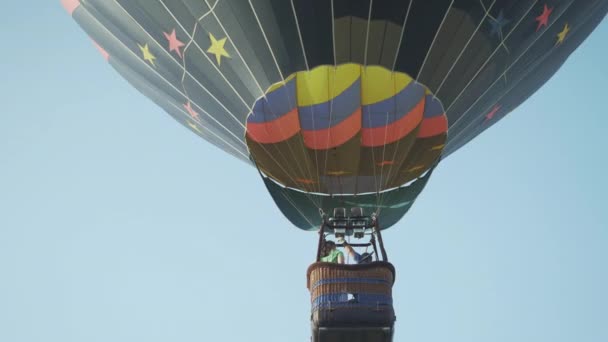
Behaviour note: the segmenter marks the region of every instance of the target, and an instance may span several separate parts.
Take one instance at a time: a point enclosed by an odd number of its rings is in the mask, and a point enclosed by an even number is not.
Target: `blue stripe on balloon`
[[[374,128],[388,125],[402,118],[416,106],[425,95],[425,90],[423,86],[415,82],[411,82],[406,87],[393,97],[373,104],[367,105],[362,107],[362,128]]]
[[[293,110],[296,106],[297,101],[296,96],[296,80],[294,78],[282,86],[267,94],[264,98],[260,98],[254,105],[252,114],[247,117],[247,122],[252,123],[261,123],[273,121],[285,115]]]
[[[360,97],[361,87],[361,82],[358,78],[352,85],[332,100],[319,104],[308,106],[298,107],[301,129],[309,131],[325,129],[335,126],[349,117],[360,107],[361,101]]]
[[[444,110],[442,105],[440,101],[435,97],[432,95],[427,95],[426,98],[424,114],[424,118],[429,118],[438,116],[444,114]]]

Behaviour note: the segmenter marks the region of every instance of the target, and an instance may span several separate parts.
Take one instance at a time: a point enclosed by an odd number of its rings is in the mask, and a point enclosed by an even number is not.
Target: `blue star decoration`
[[[503,37],[503,34],[502,29],[511,21],[505,18],[503,10],[500,10],[498,17],[494,18],[490,17],[491,33],[492,36],[497,35],[502,41]]]
[[[506,45],[504,36],[503,29],[511,20],[510,20],[505,17],[503,9],[501,9],[497,17],[495,18],[489,15],[489,23],[491,26],[490,36],[496,35],[500,41],[499,46],[502,46],[506,52],[506,53],[511,54],[508,48]],[[507,67],[505,64],[505,72],[503,77],[506,84],[508,83],[506,71],[507,71]]]

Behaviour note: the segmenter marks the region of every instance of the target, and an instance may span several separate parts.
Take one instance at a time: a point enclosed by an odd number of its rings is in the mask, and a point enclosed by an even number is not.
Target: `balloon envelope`
[[[384,229],[393,225],[407,212],[424,187],[437,164],[505,116],[542,86],[603,19],[608,9],[608,0],[519,1],[495,0],[209,0],[154,1],[142,0],[61,0],[65,8],[94,41],[107,61],[130,83],[194,133],[223,150],[260,170],[266,187],[282,213],[296,226],[308,230],[316,228],[319,209],[326,211],[338,206],[360,206],[379,213]]]

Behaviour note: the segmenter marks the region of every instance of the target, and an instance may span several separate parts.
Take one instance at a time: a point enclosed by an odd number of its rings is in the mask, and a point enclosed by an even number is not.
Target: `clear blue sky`
[[[255,170],[216,149],[182,127],[134,89],[106,64],[84,33],[55,0],[37,4],[34,11],[21,2],[12,1],[3,7],[0,100],[0,342],[244,341],[309,341],[309,300],[304,271],[314,258],[316,235],[292,228],[274,205]],[[477,341],[608,342],[608,215],[606,195],[608,191],[605,130],[608,120],[605,104],[608,74],[608,20],[604,22],[545,87],[504,120],[443,162],[409,215],[398,226],[384,233],[390,258],[398,270],[394,294],[398,319],[395,341],[473,342]]]

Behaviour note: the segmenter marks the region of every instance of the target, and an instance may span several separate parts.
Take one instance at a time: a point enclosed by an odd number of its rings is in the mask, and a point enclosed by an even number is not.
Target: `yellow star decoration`
[[[157,58],[150,52],[147,42],[144,46],[141,46],[139,43],[138,45],[143,55],[143,59],[146,61],[150,62],[154,67],[155,65],[153,60]]]
[[[565,39],[570,30],[569,25],[566,23],[563,30],[557,35],[558,39],[556,45],[563,43],[563,42]]]
[[[202,134],[202,131],[198,128],[196,124],[195,124],[189,120],[187,120],[188,126],[200,134]]]
[[[215,55],[218,65],[218,66],[221,65],[221,58],[222,56],[226,57],[231,58],[230,56],[225,49],[224,46],[226,42],[227,38],[225,37],[219,40],[215,40],[217,39],[212,35],[214,34],[209,33],[210,38],[211,42],[211,45],[207,51],[207,52]]]

